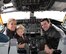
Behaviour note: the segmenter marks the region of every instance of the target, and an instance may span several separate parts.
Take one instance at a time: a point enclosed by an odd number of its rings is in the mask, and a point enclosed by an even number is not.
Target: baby
[[[16,29],[16,35],[15,34],[16,37],[18,42],[18,46],[17,47],[18,47],[18,52],[20,52],[20,51],[22,52],[23,51],[24,52],[25,51],[26,52],[25,50],[25,46],[28,40],[24,34],[25,33],[25,27],[22,24],[19,24]],[[22,50],[22,51],[21,51]],[[24,50],[24,51],[23,50]]]

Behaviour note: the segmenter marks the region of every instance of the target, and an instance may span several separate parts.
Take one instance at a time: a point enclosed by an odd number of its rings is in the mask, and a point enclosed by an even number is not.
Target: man
[[[45,42],[45,43],[44,47],[45,45],[44,49],[46,53],[47,54],[53,54],[55,49],[57,49],[60,37],[61,37],[61,35],[52,25],[52,24],[49,19],[45,18],[42,20],[41,21],[41,25],[43,34],[41,35],[44,36]]]

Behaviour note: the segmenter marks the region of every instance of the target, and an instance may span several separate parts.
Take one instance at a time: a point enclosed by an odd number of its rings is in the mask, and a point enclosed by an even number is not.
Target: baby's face
[[[21,29],[19,29],[16,31],[19,36],[22,36],[24,33],[25,32]]]

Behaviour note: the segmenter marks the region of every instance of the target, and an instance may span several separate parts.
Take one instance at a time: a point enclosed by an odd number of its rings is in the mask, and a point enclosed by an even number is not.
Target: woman
[[[6,27],[4,32],[2,33],[6,35],[7,35],[10,41],[9,42],[8,50],[8,54],[10,53],[10,47],[12,43],[11,42],[11,38],[12,40],[15,36],[16,24],[17,23],[15,19],[14,18],[10,18],[7,23],[7,27]]]
[[[12,18],[8,20],[6,30],[5,28],[4,34],[6,35],[11,39],[14,37],[16,28],[16,23],[17,23],[15,19]]]

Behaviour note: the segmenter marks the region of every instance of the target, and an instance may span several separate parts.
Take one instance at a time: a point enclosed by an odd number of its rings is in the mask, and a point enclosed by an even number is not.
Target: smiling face
[[[12,31],[15,31],[16,27],[16,21],[17,20],[13,19],[7,23],[7,28]]]
[[[25,33],[24,32],[23,30],[19,28],[20,29],[17,29],[16,33],[20,36],[21,36]]]
[[[50,26],[50,22],[49,22],[45,20],[46,21],[42,21],[41,24],[42,30],[43,28],[46,32],[48,30]]]
[[[16,29],[16,33],[20,36],[24,36],[23,35],[25,32],[25,28],[22,24],[18,24],[20,25],[17,25]]]

